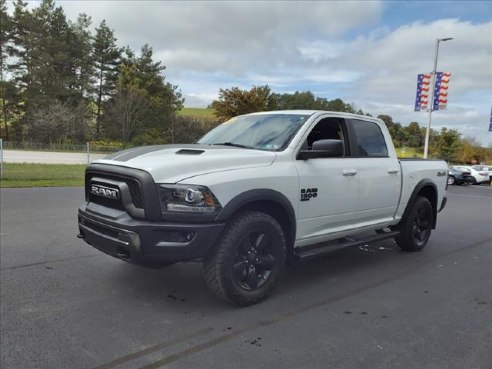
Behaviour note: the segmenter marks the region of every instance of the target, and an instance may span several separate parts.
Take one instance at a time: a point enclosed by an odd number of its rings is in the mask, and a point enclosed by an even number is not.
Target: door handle
[[[342,170],[342,174],[345,176],[353,176],[357,174],[357,170],[353,169],[349,170]]]
[[[397,169],[388,169],[388,173],[391,174],[396,174],[400,171]]]

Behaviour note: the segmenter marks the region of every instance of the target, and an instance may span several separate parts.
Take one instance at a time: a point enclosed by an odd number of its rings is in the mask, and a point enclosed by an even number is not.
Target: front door
[[[351,158],[348,154],[346,127],[344,118],[330,118],[322,118],[313,124],[313,127],[306,136],[302,149],[311,149],[313,142],[322,139],[340,139],[344,142],[346,147],[344,157],[336,158],[318,158],[306,160],[296,160],[295,164],[299,175],[299,203],[296,247],[330,240],[341,236],[344,232],[348,234],[353,227],[353,217],[357,209],[359,185],[359,177],[357,173],[357,159]]]

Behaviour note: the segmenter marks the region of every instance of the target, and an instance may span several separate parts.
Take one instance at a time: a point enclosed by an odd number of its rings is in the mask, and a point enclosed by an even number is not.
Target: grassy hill
[[[401,151],[401,148],[394,148],[396,149],[396,153],[399,158],[412,158],[416,157],[421,158],[423,157],[423,154],[419,152],[417,148],[415,148],[405,147],[404,152]]]
[[[205,118],[216,119],[216,117],[214,114],[214,109],[208,108],[186,108],[187,107],[184,108],[178,112],[178,115],[183,116],[190,116],[196,118]]]

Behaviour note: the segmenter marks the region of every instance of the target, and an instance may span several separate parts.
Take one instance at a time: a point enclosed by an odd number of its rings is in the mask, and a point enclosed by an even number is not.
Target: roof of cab
[[[243,115],[253,115],[276,114],[291,114],[312,115],[310,116],[316,115],[320,115],[324,114],[336,116],[341,117],[359,119],[367,120],[380,123],[384,123],[379,119],[374,117],[349,113],[335,111],[313,110],[280,110],[276,111],[269,111],[257,112]]]

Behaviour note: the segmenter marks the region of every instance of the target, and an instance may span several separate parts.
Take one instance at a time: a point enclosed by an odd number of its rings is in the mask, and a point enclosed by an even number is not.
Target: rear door
[[[357,210],[353,220],[356,228],[391,222],[398,206],[401,190],[402,177],[400,164],[393,151],[390,153],[386,143],[386,139],[391,140],[389,134],[385,137],[382,129],[376,122],[356,119],[351,119],[349,125],[355,139],[357,162],[356,166],[359,178],[359,188]]]

